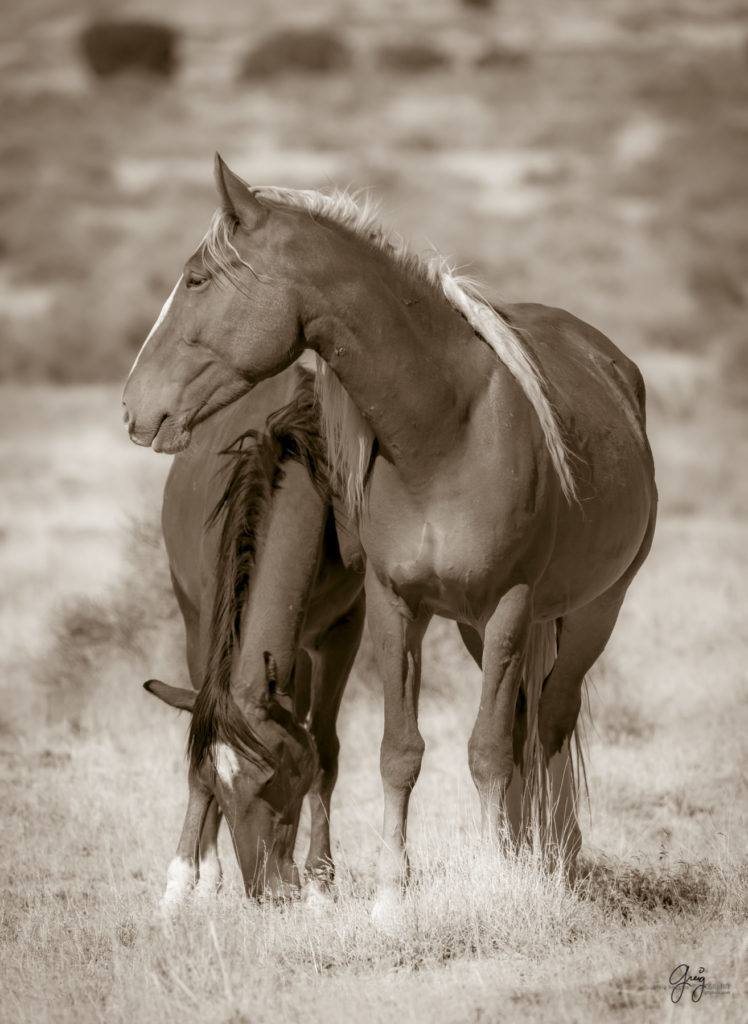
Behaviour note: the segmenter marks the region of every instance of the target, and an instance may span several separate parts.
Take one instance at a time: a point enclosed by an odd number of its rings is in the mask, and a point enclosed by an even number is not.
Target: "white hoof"
[[[167,873],[167,884],[165,892],[159,904],[159,909],[162,919],[170,920],[187,901],[193,889],[195,872],[193,864],[181,858],[177,857],[171,861]]]
[[[309,881],[305,885],[302,891],[302,900],[305,907],[310,910],[317,913],[321,912],[335,904],[329,888],[317,881]]]
[[[200,863],[200,877],[194,891],[195,898],[199,901],[209,900],[215,897],[221,889],[222,883],[222,871],[220,863],[216,860],[211,860]]]
[[[385,889],[377,894],[371,913],[371,922],[379,932],[391,933],[397,930],[402,920],[403,912],[403,906],[401,897],[398,891],[394,889]]]

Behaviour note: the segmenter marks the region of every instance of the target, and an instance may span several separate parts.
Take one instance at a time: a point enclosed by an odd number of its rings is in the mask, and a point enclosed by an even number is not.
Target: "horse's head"
[[[293,855],[302,801],[311,784],[317,762],[315,745],[307,729],[295,717],[292,700],[288,695],[274,692],[274,668],[272,658],[266,654],[268,686],[264,699],[254,699],[251,706],[233,707],[232,712],[241,717],[241,722],[226,720],[226,713],[220,730],[227,738],[205,742],[204,756],[195,756],[197,748],[193,745],[193,767],[202,785],[214,794],[230,829],[246,891],[249,896],[283,895],[299,886],[299,878]],[[172,706],[192,711],[198,720],[208,710],[197,707],[198,697],[195,691],[175,688],[154,679],[143,685],[150,692]],[[193,720],[198,730],[207,728],[215,736],[215,722]],[[231,735],[243,737],[232,743]],[[252,736],[251,745],[243,738]]]
[[[293,225],[300,218],[260,203],[247,185],[216,156],[216,178],[221,204],[201,245],[190,258],[132,366],[123,394],[124,415],[132,441],[170,454],[188,447],[193,425],[247,392],[257,382],[281,371],[299,355],[302,347],[300,303],[294,270],[306,257]]]

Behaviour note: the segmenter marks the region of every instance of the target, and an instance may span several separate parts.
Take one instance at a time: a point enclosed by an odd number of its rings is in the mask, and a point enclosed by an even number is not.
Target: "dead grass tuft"
[[[584,863],[577,882],[576,890],[581,899],[600,905],[606,916],[611,915],[626,924],[654,918],[663,912],[675,915],[697,912],[705,919],[717,917],[727,911],[745,912],[744,898],[748,881],[748,861],[720,865],[704,859],[690,863],[682,861],[673,866],[649,863],[642,866],[602,858]]]

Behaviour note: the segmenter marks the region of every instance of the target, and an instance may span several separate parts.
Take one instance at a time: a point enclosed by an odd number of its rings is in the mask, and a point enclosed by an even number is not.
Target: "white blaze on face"
[[[235,777],[239,774],[239,763],[237,755],[233,748],[223,743],[219,743],[215,745],[214,756],[214,761],[216,773],[227,788],[231,788]]]
[[[164,304],[160,313],[139,351],[132,366],[128,379],[134,371],[142,354],[149,342],[164,320],[169,310],[177,290],[183,278],[181,274],[172,291]]]

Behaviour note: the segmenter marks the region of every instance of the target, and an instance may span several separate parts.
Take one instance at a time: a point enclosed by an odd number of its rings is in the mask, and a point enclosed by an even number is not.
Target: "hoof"
[[[402,899],[398,891],[394,889],[385,889],[377,894],[371,913],[371,920],[374,927],[379,931],[386,934],[391,934],[399,928],[403,915],[403,906]]]
[[[167,874],[167,884],[165,892],[159,903],[159,912],[162,920],[172,920],[189,899],[194,887],[194,866],[189,862],[176,856],[170,863]]]
[[[329,886],[317,880],[310,880],[305,885],[302,891],[302,901],[305,907],[311,911],[316,912],[321,912],[334,905],[334,899]]]
[[[202,864],[200,868],[200,876],[197,884],[194,890],[195,899],[200,902],[213,899],[217,896],[222,887],[222,873],[220,864],[211,864],[206,865]]]
[[[182,902],[172,901],[162,897],[158,904],[158,921],[163,924],[168,925],[175,921],[175,920],[185,905]]]

